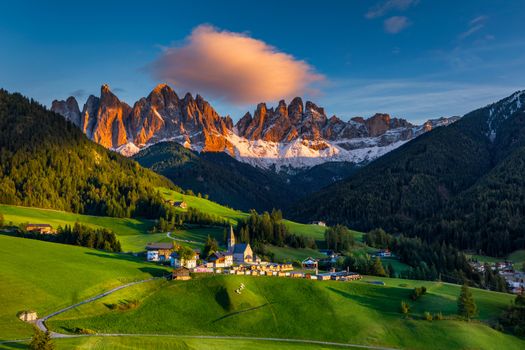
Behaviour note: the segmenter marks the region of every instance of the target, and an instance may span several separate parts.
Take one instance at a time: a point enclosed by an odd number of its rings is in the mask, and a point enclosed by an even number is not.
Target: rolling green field
[[[188,335],[219,335],[326,340],[335,342],[387,346],[408,349],[522,349],[525,345],[524,340],[494,330],[484,323],[495,319],[514,297],[510,295],[479,290],[472,290],[480,311],[478,319],[468,322],[455,320],[456,302],[460,287],[444,283],[378,278],[366,278],[360,282],[313,281],[309,280],[268,277],[230,276],[199,276],[190,281],[175,281],[151,286],[148,294],[136,309],[125,311],[109,310],[105,303],[128,299],[132,295],[141,295],[141,291],[134,291],[135,287],[115,293],[109,301],[101,300],[57,316],[49,322],[53,330],[65,332],[76,327],[87,328],[104,333],[146,333]],[[408,319],[399,313],[400,300],[409,300],[409,294],[414,287],[422,285],[428,287],[428,294],[414,302],[410,301],[411,313]],[[442,312],[447,320],[425,321],[422,316],[425,311],[433,313]],[[234,292],[242,282],[246,287],[240,295]],[[384,286],[369,283],[369,281],[385,281]]]
[[[32,334],[31,326],[17,319],[16,314],[20,311],[28,309],[35,310],[41,316],[112,288],[131,281],[149,278],[153,275],[165,273],[166,269],[141,261],[126,255],[110,253],[68,245],[58,244],[0,235],[0,340],[28,337]]]

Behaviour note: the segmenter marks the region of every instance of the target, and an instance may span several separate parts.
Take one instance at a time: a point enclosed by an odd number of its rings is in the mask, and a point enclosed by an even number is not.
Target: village
[[[255,255],[249,243],[237,243],[231,226],[227,241],[227,250],[214,252],[205,260],[201,259],[199,249],[188,249],[184,257],[177,251],[173,242],[163,243],[149,243],[146,247],[146,260],[152,262],[168,262],[174,269],[172,276],[173,280],[186,280],[191,278],[190,273],[228,274],[235,275],[268,276],[311,279],[320,281],[327,280],[352,281],[362,279],[359,274],[348,271],[337,271],[333,270],[325,272],[319,272],[319,260],[309,257],[303,260],[299,271],[295,271],[293,264],[289,263],[276,263],[263,261]]]

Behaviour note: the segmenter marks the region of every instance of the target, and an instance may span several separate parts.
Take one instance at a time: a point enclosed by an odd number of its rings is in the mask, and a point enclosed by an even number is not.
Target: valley
[[[476,2],[401,0],[345,1],[221,1],[133,3],[93,0],[86,3],[30,1],[0,3],[0,350],[114,350],[248,350],[353,349],[380,350],[525,350],[525,117],[523,7],[513,1]]]

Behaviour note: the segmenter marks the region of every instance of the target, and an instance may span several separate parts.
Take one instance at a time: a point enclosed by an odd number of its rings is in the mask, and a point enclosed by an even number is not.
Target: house
[[[190,273],[189,269],[188,269],[184,267],[179,267],[172,272],[172,279],[175,280],[187,280],[191,279]]]
[[[327,226],[325,222],[323,221],[313,221],[312,224],[320,226],[325,227]]]
[[[392,255],[390,250],[388,249],[384,249],[386,250],[381,250],[376,253],[375,255],[378,257],[391,257]]]
[[[36,311],[29,310],[25,310],[18,313],[17,316],[19,319],[25,322],[33,322],[37,320],[38,318]]]
[[[306,258],[308,259],[303,260],[301,264],[303,269],[317,269],[318,267],[318,260],[311,257]]]
[[[199,258],[199,253],[194,251],[194,256],[190,259],[181,259],[178,253],[179,252],[173,252],[170,257],[170,265],[177,268],[184,267],[188,269],[192,269],[196,267],[197,265],[197,261]]]
[[[28,232],[38,233],[43,234],[55,234],[56,230],[53,229],[51,225],[47,224],[27,224],[24,229]]]
[[[233,261],[237,263],[251,263],[255,261],[254,257],[253,252],[249,243],[236,243],[236,241],[232,226],[230,226],[230,233],[228,237],[227,243],[228,247],[228,252],[233,255]]]
[[[208,263],[211,263],[213,268],[214,267],[216,268],[220,267],[224,268],[225,267],[229,267],[233,265],[233,254],[229,252],[214,252],[208,259]]]
[[[178,201],[170,200],[166,200],[166,203],[172,206],[184,209],[187,209],[188,206],[186,202],[184,201]]]
[[[147,261],[167,261],[172,253],[174,249],[173,243],[171,242],[169,243],[148,243],[146,247],[146,251]]]

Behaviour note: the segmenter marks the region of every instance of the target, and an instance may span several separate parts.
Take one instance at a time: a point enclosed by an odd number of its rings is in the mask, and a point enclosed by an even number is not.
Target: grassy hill
[[[17,319],[17,312],[28,309],[35,310],[41,316],[130,281],[145,279],[166,271],[161,268],[126,255],[103,252],[79,247],[0,235],[0,340],[20,338],[30,336],[32,332],[30,325]]]
[[[102,332],[148,333],[190,335],[227,335],[324,340],[361,344],[389,346],[408,349],[449,349],[453,348],[486,349],[522,349],[525,345],[524,340],[495,331],[484,323],[495,319],[514,297],[510,295],[479,290],[472,290],[480,311],[477,320],[470,322],[455,320],[456,304],[459,287],[444,283],[390,279],[368,278],[361,282],[346,283],[331,281],[323,282],[282,278],[216,275],[196,278],[185,282],[170,282],[154,286],[137,309],[129,311],[111,311],[105,304],[128,298],[136,293],[133,288],[117,292],[109,301],[101,300],[60,315],[49,323],[57,331],[67,331],[76,327],[87,328]],[[411,304],[411,313],[408,319],[399,313],[400,300],[409,300],[409,295],[414,286],[426,285],[429,293]],[[435,313],[442,312],[446,320],[427,321],[422,318],[424,311]],[[234,292],[242,282],[246,287],[240,295]],[[377,280],[384,281],[385,286],[368,283]]]
[[[185,201],[189,207],[193,207],[205,212],[216,215],[229,220],[234,226],[238,221],[248,217],[248,214],[244,212],[223,206],[205,198],[200,198],[196,196],[185,195],[175,191],[165,188],[159,187],[157,189],[165,199],[171,199],[177,201]],[[325,227],[311,224],[304,224],[287,220],[284,220],[291,233],[314,238],[316,240],[324,240],[324,235]]]

